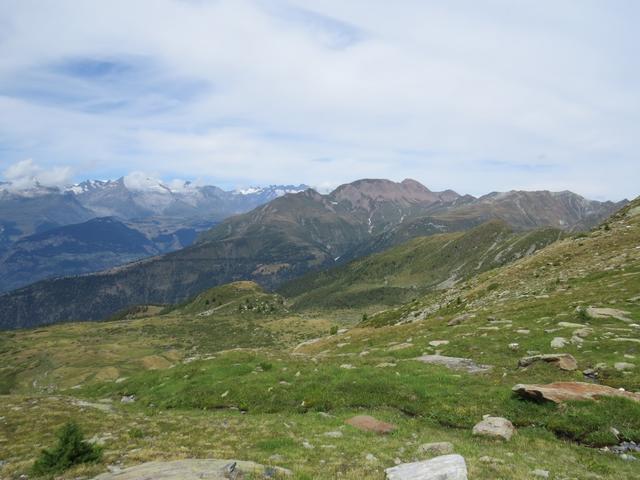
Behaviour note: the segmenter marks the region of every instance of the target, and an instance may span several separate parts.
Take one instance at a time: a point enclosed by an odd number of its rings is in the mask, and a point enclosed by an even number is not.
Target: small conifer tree
[[[39,457],[33,465],[33,473],[37,476],[45,476],[60,473],[75,465],[85,463],[94,463],[100,461],[102,454],[102,449],[85,441],[82,432],[79,427],[75,422],[67,422],[60,430],[57,435],[58,439],[57,445],[51,450],[44,449]]]

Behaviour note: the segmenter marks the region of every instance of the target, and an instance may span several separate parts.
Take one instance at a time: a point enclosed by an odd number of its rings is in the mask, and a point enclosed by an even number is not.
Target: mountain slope
[[[93,272],[160,253],[155,244],[141,233],[110,217],[93,219],[83,223],[63,226],[25,237],[14,243],[11,247],[0,259],[0,291],[8,291],[45,278]]]
[[[470,199],[451,192],[432,192],[412,180],[396,183],[385,180],[363,180],[340,187],[326,196],[312,190],[283,196],[246,214],[231,217],[202,235],[196,244],[183,250],[135,263],[97,274],[40,282],[0,297],[0,324],[4,329],[77,319],[101,319],[131,305],[154,303],[176,303],[216,285],[239,280],[253,280],[270,289],[312,270],[333,266],[343,258],[353,258],[352,252],[371,253],[371,249],[362,247],[384,234],[394,239],[393,231],[426,216],[449,215]],[[474,218],[465,210],[462,225],[474,225],[484,219],[484,213]],[[525,205],[520,205],[524,210],[519,214],[535,218],[535,211],[528,212]],[[577,217],[566,223],[572,225],[582,219]]]
[[[561,237],[561,230],[548,229],[517,233],[503,221],[494,220],[465,232],[432,235],[428,237],[419,237],[383,252],[362,258],[347,264],[324,271],[306,275],[279,288],[279,292],[291,299],[295,308],[369,308],[403,303],[430,290],[448,288],[471,276],[502,265],[531,254],[555,241]]]

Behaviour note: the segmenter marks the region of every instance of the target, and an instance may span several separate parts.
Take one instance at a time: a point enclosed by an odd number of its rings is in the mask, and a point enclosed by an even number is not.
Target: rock
[[[584,328],[580,328],[573,331],[573,336],[576,336],[581,338],[585,338],[589,336],[593,333],[593,329],[588,327],[582,327]]]
[[[291,476],[291,471],[281,468],[267,467],[253,462],[228,460],[208,459],[189,459],[185,460],[149,462],[123,469],[118,472],[101,474],[93,480],[145,480],[149,479],[160,480],[198,480],[204,478],[211,480],[240,479],[244,473],[264,475],[268,469],[275,470],[276,474],[282,476]]]
[[[606,308],[588,307],[586,311],[587,316],[598,319],[613,318],[625,322],[633,322],[627,316],[630,312],[611,308]]]
[[[371,462],[376,462],[379,460],[373,454],[369,453],[365,456],[366,461]]]
[[[345,423],[361,430],[381,434],[387,434],[392,432],[396,429],[395,425],[378,420],[373,417],[366,415],[359,415],[346,420]]]
[[[552,354],[536,355],[520,358],[518,365],[519,367],[524,368],[529,366],[539,361],[553,364],[562,370],[573,371],[577,369],[577,363],[575,359],[572,355],[564,353]]]
[[[498,464],[502,464],[506,463],[503,460],[488,456],[483,456],[478,459],[479,462],[484,463],[496,465]]]
[[[455,326],[460,324],[468,320],[473,318],[477,315],[473,314],[462,314],[450,320],[447,324],[449,326]]]
[[[615,363],[614,364],[614,368],[619,371],[624,371],[628,370],[636,368],[635,367],[635,365],[631,363],[625,362],[617,362]]]
[[[585,326],[582,324],[574,323],[570,322],[566,322],[562,321],[563,322],[559,322],[558,325],[559,327],[568,328],[581,328]]]
[[[326,432],[325,431],[324,436],[332,438],[339,438],[343,437],[343,433],[340,431],[329,431],[331,432]]]
[[[126,395],[121,397],[121,403],[129,404],[135,402],[135,396],[133,395]]]
[[[383,368],[392,367],[396,367],[397,365],[396,363],[388,362],[382,362],[378,364],[377,363],[376,368]]]
[[[448,345],[450,341],[446,340],[434,340],[429,342],[429,345],[433,347],[443,346],[444,345]]]
[[[516,431],[516,429],[510,421],[501,417],[494,417],[488,416],[474,426],[472,431],[473,435],[497,438],[501,438],[508,441]]]
[[[306,440],[302,442],[303,447],[306,449],[311,450],[315,449],[315,446],[310,443]]]
[[[418,453],[423,454],[437,455],[441,455],[452,454],[454,450],[453,444],[449,442],[436,442],[430,443],[423,444],[418,447]]]
[[[351,364],[342,364],[341,363],[340,368],[345,369],[355,369],[356,367]]]
[[[414,346],[412,343],[408,343],[404,342],[406,343],[402,343],[395,345],[392,346],[387,349],[389,351],[396,351],[405,349],[410,348]]]
[[[550,345],[552,349],[553,348],[556,349],[565,347],[568,343],[566,339],[562,337],[556,337],[551,341]]]
[[[451,357],[439,355],[424,355],[415,359],[423,363],[441,365],[454,370],[463,370],[469,373],[482,373],[490,370],[494,367],[487,365],[481,365],[476,363],[470,359],[455,357]]]
[[[529,334],[530,332],[530,330],[526,329],[520,329],[516,330],[516,333],[521,334]]]
[[[546,470],[540,469],[536,469],[531,472],[531,473],[534,477],[543,478],[549,478],[550,474],[550,472]]]
[[[467,469],[465,461],[463,457],[455,454],[436,457],[429,460],[418,462],[401,464],[385,470],[387,480],[467,480]]]
[[[621,397],[640,402],[640,393],[627,392],[607,386],[581,382],[556,382],[549,384],[519,384],[514,386],[512,390],[519,395],[525,398],[536,400],[546,400],[558,403],[565,401],[580,400],[592,400],[602,397]]]
[[[519,344],[517,343],[510,343],[508,346],[510,350],[515,351],[517,351],[519,348]]]

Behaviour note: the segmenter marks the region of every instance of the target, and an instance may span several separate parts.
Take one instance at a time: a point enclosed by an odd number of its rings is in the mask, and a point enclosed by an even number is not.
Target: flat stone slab
[[[629,323],[633,321],[626,316],[631,312],[622,310],[610,308],[606,308],[592,307],[591,306],[587,308],[586,313],[589,317],[599,319],[612,318]]]
[[[468,474],[466,464],[464,458],[460,455],[452,454],[436,457],[429,460],[411,463],[402,464],[385,470],[387,480],[468,480]]]
[[[563,370],[570,371],[576,370],[578,366],[576,360],[572,355],[564,353],[559,354],[549,354],[535,355],[521,358],[518,363],[519,367],[524,368],[541,361],[552,364]]]
[[[393,424],[381,421],[371,416],[365,415],[358,415],[346,420],[345,423],[361,430],[382,434],[387,434],[392,432],[397,428]]]
[[[204,479],[209,480],[227,480],[235,478],[242,478],[242,474],[252,474],[256,473],[260,475],[271,473],[288,476],[292,473],[288,470],[276,467],[269,467],[248,461],[243,461],[216,459],[184,459],[186,460],[148,462],[135,466],[126,468],[118,472],[106,473],[96,476],[93,480],[196,480]]]
[[[440,355],[424,355],[414,359],[418,361],[429,364],[441,365],[454,370],[463,370],[469,373],[483,373],[491,370],[494,367],[487,365],[482,365],[478,364],[471,359],[455,357],[451,357]]]
[[[621,390],[607,386],[581,382],[557,382],[549,384],[519,384],[514,386],[512,390],[519,395],[525,398],[536,400],[546,400],[558,403],[575,400],[594,400],[600,397],[621,397],[640,402],[640,394]]]

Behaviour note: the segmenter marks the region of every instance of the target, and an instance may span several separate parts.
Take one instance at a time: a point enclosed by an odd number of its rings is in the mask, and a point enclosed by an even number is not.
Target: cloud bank
[[[363,177],[415,178],[433,189],[452,188],[472,195],[511,188],[573,190],[596,199],[638,196],[637,180],[640,176],[640,60],[635,51],[640,35],[635,25],[640,5],[622,0],[603,3],[587,0],[510,2],[505,0],[443,2],[410,0],[399,2],[374,1],[220,0],[216,1],[156,0],[94,2],[21,0],[0,5],[0,168],[30,157],[47,166],[64,164],[83,177],[116,177],[131,171],[152,171],[165,178],[202,178],[222,186],[277,183],[333,185]]]

